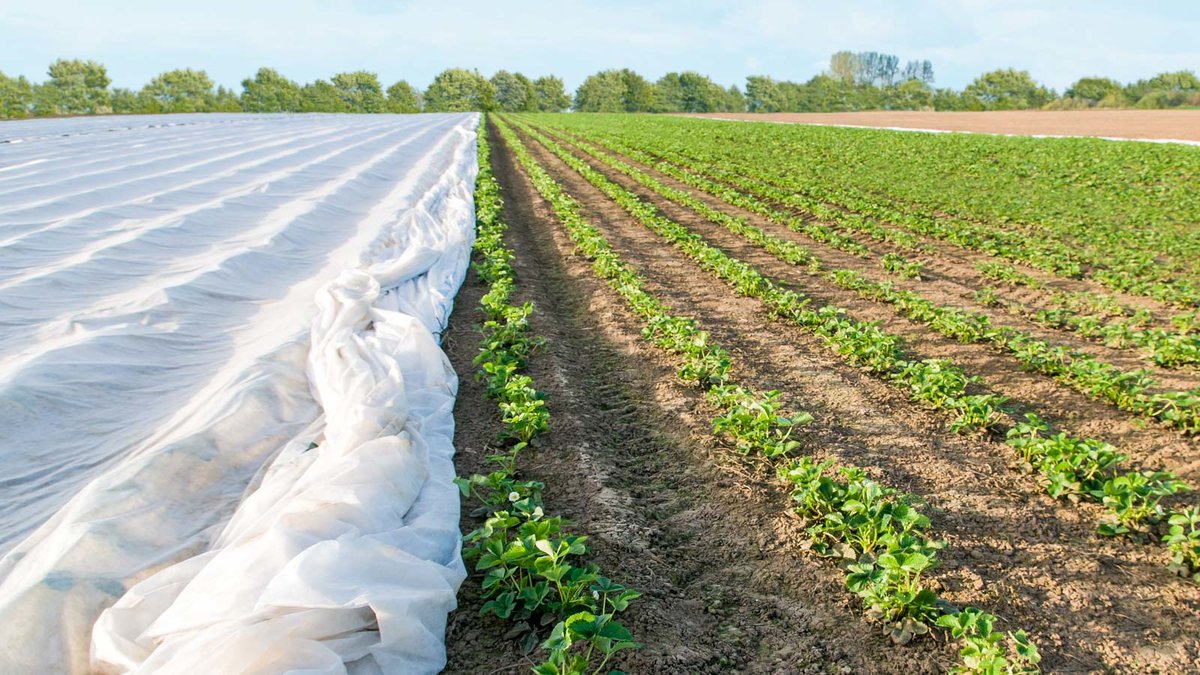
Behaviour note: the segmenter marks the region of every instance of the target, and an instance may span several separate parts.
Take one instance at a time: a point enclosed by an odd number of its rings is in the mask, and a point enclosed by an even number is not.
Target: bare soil
[[[974,112],[876,111],[836,113],[711,113],[690,115],[719,119],[826,125],[839,125],[1019,135],[1081,136],[1134,139],[1183,140],[1200,142],[1200,110],[1081,110],[1077,111],[998,111]]]

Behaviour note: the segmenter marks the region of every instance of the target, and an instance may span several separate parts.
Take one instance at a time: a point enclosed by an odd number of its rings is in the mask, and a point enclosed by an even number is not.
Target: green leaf
[[[623,626],[619,623],[614,621],[609,621],[603,625],[599,632],[599,636],[610,639],[620,641],[630,641],[633,635]]]

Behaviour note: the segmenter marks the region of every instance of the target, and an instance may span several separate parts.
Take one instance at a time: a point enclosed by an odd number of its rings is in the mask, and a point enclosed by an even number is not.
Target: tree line
[[[560,78],[551,75],[534,78],[502,70],[487,78],[475,70],[452,68],[439,73],[423,91],[401,79],[385,88],[375,73],[365,71],[345,72],[301,85],[270,68],[262,68],[242,82],[241,92],[216,85],[204,70],[180,69],[163,72],[137,91],[113,86],[104,65],[90,60],[58,60],[49,66],[46,80],[38,83],[0,73],[0,117],[193,112],[312,112],[385,113],[489,111],[524,112],[732,112],[831,112],[869,110],[980,110],[1112,108],[1162,108],[1200,105],[1200,79],[1191,71],[1168,72],[1126,85],[1103,77],[1083,77],[1061,94],[1037,82],[1026,70],[1002,69],[982,74],[962,90],[935,87],[932,62],[910,60],[902,66],[894,54],[842,51],[832,55],[827,70],[802,83],[758,75],[747,77],[744,88],[723,86],[695,71],[670,72],[654,82],[629,69],[604,70],[587,77],[571,97]]]

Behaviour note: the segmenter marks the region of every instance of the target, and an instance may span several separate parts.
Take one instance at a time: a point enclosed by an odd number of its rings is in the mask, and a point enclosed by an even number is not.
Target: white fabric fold
[[[0,566],[0,672],[271,673],[435,673],[445,664],[444,625],[463,577],[453,454],[453,407],[458,379],[437,342],[468,263],[473,234],[474,130],[478,116],[463,115],[446,125],[432,148],[410,160],[409,173],[372,176],[384,190],[343,250],[358,249],[358,265],[344,267],[304,301],[312,327],[305,341],[289,345],[251,381],[284,384],[289,395],[305,394],[289,415],[292,434],[264,458],[261,450],[245,458],[246,467],[222,480],[236,450],[175,443],[147,449],[98,477]],[[217,428],[254,437],[263,421],[277,416],[271,401],[252,387],[244,397],[223,401]],[[113,550],[87,560],[66,540],[74,532],[90,546]],[[204,529],[177,520],[182,513],[203,515]],[[220,485],[220,495],[194,490],[196,486]],[[203,496],[212,503],[164,505]],[[434,180],[424,180],[435,159],[439,170]],[[169,525],[152,543],[146,533]],[[210,517],[233,498],[221,519]],[[330,220],[328,227],[355,226]]]

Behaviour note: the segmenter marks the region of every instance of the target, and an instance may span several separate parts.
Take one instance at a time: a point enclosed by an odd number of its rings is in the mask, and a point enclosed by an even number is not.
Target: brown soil
[[[639,327],[615,294],[598,282],[508,154],[498,148],[495,161],[523,290],[537,304],[536,324],[549,346],[534,358],[532,377],[551,394],[553,428],[542,447],[522,460],[529,477],[547,482],[547,503],[590,535],[597,562],[613,577],[646,593],[628,614],[634,635],[647,646],[618,665],[631,673],[766,672],[927,672],[944,670],[954,662],[955,647],[927,640],[895,648],[867,623],[834,564],[801,553],[802,530],[786,514],[787,498],[763,466],[732,460],[707,430],[711,413],[693,391],[675,384],[674,365],[640,338]],[[1042,648],[1047,672],[1178,672],[1200,668],[1200,590],[1168,575],[1162,549],[1094,536],[1097,508],[1056,503],[1030,478],[1008,468],[1006,448],[994,442],[950,435],[941,417],[911,404],[899,390],[846,365],[807,332],[769,321],[756,301],[737,296],[631,218],[549,153],[529,142],[537,157],[586,207],[586,215],[649,281],[648,288],[682,314],[692,316],[735,356],[740,380],[758,388],[779,388],[791,408],[808,410],[817,419],[802,436],[806,451],[860,465],[888,484],[927,498],[935,530],[949,542],[933,582],[950,602],[977,605],[1000,616],[1005,629],[1026,628]],[[519,672],[528,665],[515,647],[500,639],[506,627],[478,617],[477,580],[467,581],[449,631],[450,672]],[[464,377],[457,410],[460,474],[480,469],[485,445],[499,424],[477,385]],[[772,275],[779,274],[820,299],[843,299],[828,284],[775,267],[695,216],[654,201],[668,214]],[[459,297],[447,347],[456,368],[465,375],[478,342],[469,324],[482,289],[472,278]],[[921,352],[955,348],[920,340]],[[989,364],[1002,359],[984,350],[978,356]]]
[[[969,112],[878,111],[837,113],[719,113],[697,114],[692,116],[736,120],[827,125],[841,125],[1022,135],[1085,136],[1138,139],[1155,139],[1200,141],[1200,110],[1082,110],[1078,111],[1005,111]]]

